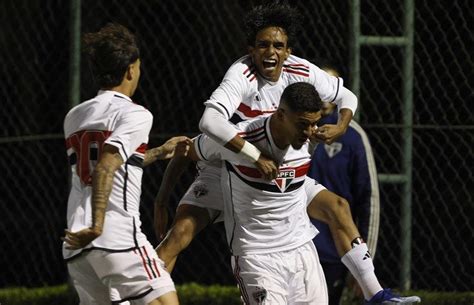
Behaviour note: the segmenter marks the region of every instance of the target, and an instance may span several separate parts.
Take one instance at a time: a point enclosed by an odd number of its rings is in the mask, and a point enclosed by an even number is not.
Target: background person
[[[351,120],[347,132],[330,144],[324,143],[318,144],[313,154],[310,169],[308,175],[322,184],[329,190],[346,199],[350,206],[352,215],[362,237],[366,241],[370,254],[374,258],[377,243],[379,226],[380,200],[377,173],[371,146],[366,133],[358,123]],[[328,287],[329,305],[336,305],[340,304],[341,295],[345,286],[348,269],[341,261],[335,245],[328,225],[313,218],[312,222],[320,232],[314,239],[325,275]],[[321,114],[322,118],[318,124],[332,124],[337,121],[337,114],[332,104],[328,103],[323,103]],[[336,67],[330,64],[320,65],[328,74],[339,77],[340,75]],[[350,288],[354,288],[357,295],[361,298],[360,288],[355,280],[350,275]]]

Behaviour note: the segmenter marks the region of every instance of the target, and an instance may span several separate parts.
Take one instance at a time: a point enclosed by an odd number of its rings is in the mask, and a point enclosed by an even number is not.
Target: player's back
[[[129,97],[114,91],[100,91],[96,97],[73,108],[66,116],[64,124],[67,152],[71,169],[71,190],[69,195],[67,215],[68,229],[72,231],[77,231],[90,226],[92,221],[92,172],[99,159],[104,144],[115,146],[120,154],[124,162],[114,175],[112,190],[109,198],[103,234],[92,242],[90,246],[116,250],[134,247],[136,239],[143,240],[144,236],[136,233],[140,228],[139,209],[141,191],[142,164],[153,117],[150,112],[141,106],[134,104]],[[65,258],[75,255],[74,251],[65,251]]]

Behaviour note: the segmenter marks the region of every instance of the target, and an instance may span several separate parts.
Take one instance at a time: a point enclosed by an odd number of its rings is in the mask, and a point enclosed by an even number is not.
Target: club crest
[[[277,178],[275,179],[275,183],[282,193],[285,192],[288,187],[291,183],[294,178],[295,178],[295,169],[286,169],[288,170],[282,169],[284,170],[280,170],[280,171]]]
[[[258,304],[262,304],[265,299],[266,299],[267,295],[267,291],[265,288],[261,287],[255,287],[256,291],[254,291],[252,295],[254,299],[257,303]]]
[[[208,189],[206,185],[204,184],[198,184],[194,186],[193,191],[195,197],[198,198],[202,196],[203,196],[207,195],[208,191]]]
[[[342,143],[336,142],[333,143],[328,145],[329,144],[324,144],[324,147],[327,154],[331,159],[341,151],[343,146]]]

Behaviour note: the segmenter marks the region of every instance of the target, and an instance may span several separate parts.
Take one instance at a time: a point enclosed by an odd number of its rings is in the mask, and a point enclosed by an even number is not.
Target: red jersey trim
[[[236,109],[239,111],[247,117],[252,118],[260,116],[264,114],[273,113],[276,111],[274,110],[254,110],[252,109],[247,105],[243,103],[240,103],[239,107]]]
[[[233,165],[238,171],[248,177],[255,178],[262,178],[262,176],[258,169],[250,167],[238,165]],[[310,162],[309,162],[297,167],[288,167],[280,168],[286,170],[290,170],[294,169],[295,171],[295,178],[297,178],[306,175],[308,171],[310,166]]]

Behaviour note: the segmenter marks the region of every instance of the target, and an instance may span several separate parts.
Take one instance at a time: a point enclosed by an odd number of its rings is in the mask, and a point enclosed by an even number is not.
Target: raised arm
[[[178,136],[170,139],[166,141],[163,145],[147,150],[144,157],[143,166],[146,166],[156,161],[156,160],[160,160],[169,159],[176,155],[183,155],[187,154],[187,151],[192,143],[192,140],[185,136]]]
[[[345,133],[354,114],[357,108],[357,98],[351,91],[344,87],[341,87],[339,91],[335,101],[338,107],[338,111],[339,115],[337,124],[327,124],[320,127],[318,129],[316,136],[327,144],[331,144],[338,138]]]

